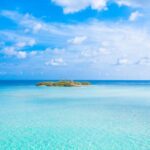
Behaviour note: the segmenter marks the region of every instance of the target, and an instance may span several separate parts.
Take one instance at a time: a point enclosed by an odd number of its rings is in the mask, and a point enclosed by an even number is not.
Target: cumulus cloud
[[[42,24],[40,23],[36,23],[34,27],[33,28],[34,32],[37,32],[41,30],[42,28]]]
[[[5,49],[4,47],[3,53],[9,56],[15,56],[20,59],[23,59],[27,57],[27,53],[24,51],[18,51],[14,48],[16,47],[6,47]]]
[[[133,0],[52,0],[54,3],[62,7],[65,14],[72,13],[74,13],[82,10],[88,7],[91,7],[91,9],[96,10],[102,10],[107,9],[107,6],[109,2],[113,2],[121,6],[122,5],[124,5],[130,7],[145,7],[150,6],[150,2],[149,1]]]
[[[21,59],[23,59],[27,57],[27,53],[23,51],[18,51],[16,54],[17,57]]]
[[[18,28],[15,33],[10,30],[4,31],[0,31],[0,37],[1,41],[12,43],[12,47],[17,47],[14,53],[14,49],[10,49],[9,51],[5,51],[5,55],[10,55],[19,58],[15,53],[21,51],[25,52],[28,54],[20,53],[22,59],[28,56],[28,60],[33,67],[38,66],[34,64],[36,64],[40,67],[47,68],[47,64],[49,69],[53,66],[60,66],[66,68],[73,68],[81,71],[86,71],[85,67],[87,68],[96,74],[103,71],[106,75],[106,69],[111,74],[115,72],[115,67],[121,70],[117,73],[123,72],[122,67],[118,67],[116,64],[123,65],[123,67],[127,69],[132,71],[133,62],[137,62],[142,58],[146,56],[150,56],[150,42],[150,31],[149,27],[143,26],[137,26],[134,24],[126,24],[123,22],[115,23],[117,22],[111,22],[91,21],[84,23],[69,24],[55,23],[55,24],[42,21],[30,15],[27,16],[24,23],[24,15],[12,12],[11,14],[17,15],[14,18],[9,15],[5,16],[19,24],[18,25]],[[42,27],[39,26],[40,30],[35,32],[30,26],[30,22],[33,22],[37,24],[42,24]],[[35,44],[45,48],[39,49],[35,51],[33,47]],[[28,34],[22,31],[26,29],[32,30]],[[137,63],[135,66],[140,68],[141,63]],[[2,44],[2,49],[6,48],[6,44]],[[34,42],[26,42],[28,41],[32,40],[32,38]],[[18,15],[23,17],[17,18]]]
[[[62,6],[64,11],[64,13],[69,14],[67,13],[72,13],[77,12],[84,9],[88,7],[91,7],[92,9],[99,10],[105,9],[106,7],[107,0],[51,0],[58,5]]]
[[[4,48],[3,52],[7,55],[12,56],[16,54],[15,48],[13,47],[8,47]]]
[[[23,17],[25,16],[16,12],[8,12],[12,15],[5,15],[10,19],[17,22],[20,26],[19,31],[15,33],[11,31],[6,31],[0,32],[2,41],[6,41],[13,42],[13,46],[17,47],[17,50],[22,50],[27,46],[31,47],[37,44],[43,45],[48,47],[52,46],[57,48],[58,47],[62,49],[66,49],[69,51],[74,51],[74,53],[83,54],[87,57],[87,55],[92,57],[107,57],[101,55],[111,54],[117,57],[122,57],[119,55],[129,55],[132,57],[136,56],[137,58],[143,56],[143,48],[146,54],[149,52],[150,45],[149,41],[150,39],[149,32],[147,28],[143,28],[133,27],[125,24],[119,23],[109,23],[109,24],[98,21],[94,21],[83,23],[75,24],[67,24],[69,25],[62,24],[58,24],[46,23],[33,17],[33,16],[28,15],[28,17]],[[42,28],[40,32],[35,35],[31,32],[29,36],[24,36],[27,34],[25,33],[20,36],[20,32],[26,28],[30,28],[30,24],[19,23],[24,22],[24,18],[26,18],[25,22],[34,22],[37,24],[43,24],[46,28]],[[19,20],[17,16],[22,16],[22,19]],[[103,58],[104,62],[107,59]],[[13,15],[13,17],[9,16]]]
[[[0,32],[2,41],[13,42],[13,46],[22,48],[26,46],[32,47],[36,44],[43,45],[48,47],[52,46],[57,48],[58,47],[62,49],[67,49],[71,51],[79,51],[81,54],[81,51],[85,51],[89,53],[93,53],[93,55],[110,53],[117,56],[121,54],[124,55],[139,56],[143,55],[143,48],[147,54],[150,47],[149,39],[150,40],[149,32],[149,28],[143,28],[133,27],[129,25],[121,23],[106,23],[98,21],[92,21],[84,23],[72,24],[60,24],[47,23],[37,19],[32,16],[25,17],[27,22],[34,22],[37,24],[43,24],[47,28],[42,29],[40,33],[35,34],[31,33],[27,36],[25,33],[20,35],[20,32],[25,29],[21,27],[29,28],[30,30],[29,24],[20,24],[20,22],[24,22],[24,15],[16,12],[9,12],[10,15],[5,16],[19,24],[19,29],[15,33],[12,31],[6,31]],[[22,16],[19,21],[16,16]],[[12,15],[13,13],[13,17],[9,17]],[[68,42],[71,43],[72,44],[68,44]]]
[[[134,13],[133,11],[129,17],[129,21],[136,21],[138,18],[143,16],[143,14],[138,11],[135,11]]]
[[[63,66],[67,64],[64,62],[63,58],[53,58],[51,59],[45,63],[46,65],[57,66]]]
[[[36,40],[30,37],[29,37],[22,35],[17,34],[12,32],[6,31],[7,32],[3,31],[1,32],[0,33],[2,39],[3,37],[3,39],[7,44],[7,42],[11,43],[10,46],[4,44],[1,49],[2,49],[1,52],[1,53],[12,57],[16,57],[20,59],[24,59],[26,58],[28,54],[22,49],[26,49],[25,48],[34,46],[36,44]]]

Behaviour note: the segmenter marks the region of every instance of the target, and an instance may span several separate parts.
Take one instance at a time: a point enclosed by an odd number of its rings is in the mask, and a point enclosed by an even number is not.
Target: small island
[[[40,82],[35,85],[40,86],[51,86],[66,87],[72,87],[83,86],[87,86],[92,84],[89,82],[84,82],[70,81],[54,81],[56,82],[52,81],[47,81],[45,82]]]

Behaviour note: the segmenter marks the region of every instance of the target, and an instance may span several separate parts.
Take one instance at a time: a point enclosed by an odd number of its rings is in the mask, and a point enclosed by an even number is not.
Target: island
[[[91,85],[91,83],[89,82],[83,82],[73,81],[69,81],[65,80],[67,81],[57,81],[53,82],[55,81],[50,81],[40,82],[35,85],[38,86],[51,86],[66,87],[71,87],[86,86]]]

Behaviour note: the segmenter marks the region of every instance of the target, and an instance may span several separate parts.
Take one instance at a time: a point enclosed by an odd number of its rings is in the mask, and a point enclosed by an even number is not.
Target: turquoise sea
[[[150,150],[150,81],[92,81],[93,85],[85,87],[36,87],[35,84],[38,81],[0,81],[0,150]]]

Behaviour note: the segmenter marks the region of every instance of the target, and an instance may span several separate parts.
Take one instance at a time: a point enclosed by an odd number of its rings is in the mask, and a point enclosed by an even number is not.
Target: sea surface
[[[0,150],[150,150],[150,81],[91,81],[94,85],[82,87],[36,87],[35,84],[39,81],[0,81]]]

